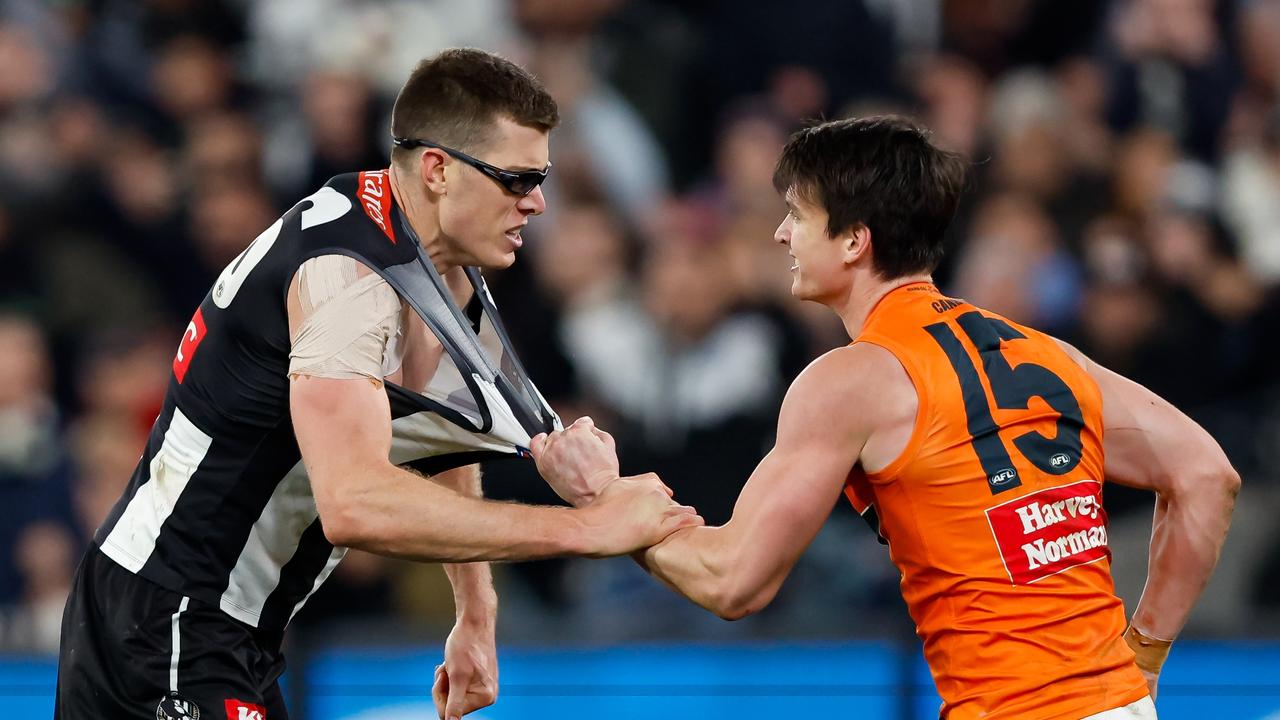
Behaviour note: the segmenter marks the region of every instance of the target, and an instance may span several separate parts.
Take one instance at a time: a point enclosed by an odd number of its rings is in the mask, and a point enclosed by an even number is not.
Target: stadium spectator
[[[34,562],[44,550],[41,539],[67,536],[66,544],[72,548],[82,540],[70,513],[71,468],[62,433],[60,414],[52,396],[52,367],[41,331],[32,319],[6,312],[0,315],[0,614],[6,615],[5,630],[0,633],[0,648],[12,642],[22,648],[48,650],[48,634],[32,627],[32,634],[22,638],[14,634],[22,631],[23,616],[58,592],[56,584],[37,574],[45,570],[55,578],[70,571],[70,558],[50,558],[52,565],[44,569]]]

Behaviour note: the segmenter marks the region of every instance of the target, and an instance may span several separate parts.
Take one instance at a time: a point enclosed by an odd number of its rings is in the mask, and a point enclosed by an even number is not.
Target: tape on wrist
[[[1172,641],[1156,639],[1147,635],[1130,625],[1124,635],[1124,640],[1134,652],[1136,663],[1140,669],[1150,673],[1159,673],[1170,651]]]

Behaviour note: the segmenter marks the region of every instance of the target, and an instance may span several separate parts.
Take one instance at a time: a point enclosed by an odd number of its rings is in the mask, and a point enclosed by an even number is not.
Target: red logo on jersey
[[[234,699],[225,699],[225,708],[228,720],[267,720],[267,711],[263,706]]]
[[[201,311],[198,307],[187,327],[173,362],[173,371],[179,384],[183,382],[191,360],[199,345],[206,335],[206,328]]]
[[[368,216],[384,233],[392,243],[396,243],[395,233],[391,225],[391,216],[392,194],[389,186],[387,170],[361,172],[358,177],[359,193],[359,201]]]
[[[1010,579],[1015,585],[1028,584],[1071,568],[1094,562],[1109,556],[1106,526],[1107,518],[1101,504],[1101,482],[1086,480],[1066,485],[1046,489],[1017,498],[986,510],[987,517]]]

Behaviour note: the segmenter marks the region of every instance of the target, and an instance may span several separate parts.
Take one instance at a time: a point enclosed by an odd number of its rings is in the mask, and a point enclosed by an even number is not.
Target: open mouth
[[[523,243],[522,235],[521,234],[523,227],[519,227],[517,228],[506,231],[504,235],[511,243],[513,247],[518,248],[522,247]]]

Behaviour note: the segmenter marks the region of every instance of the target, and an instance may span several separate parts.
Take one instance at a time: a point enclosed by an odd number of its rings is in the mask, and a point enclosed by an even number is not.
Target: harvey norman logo
[[[369,217],[386,235],[393,245],[397,242],[394,231],[390,224],[392,199],[392,193],[389,186],[387,170],[361,172],[358,176],[359,198],[361,206]]]
[[[235,699],[226,699],[224,702],[227,720],[267,720],[267,712],[264,706]]]
[[[1070,568],[1094,562],[1109,556],[1105,512],[1101,506],[1101,484],[1092,479],[1027,494],[987,510],[987,517],[1011,580],[1015,585],[1032,583]]]

